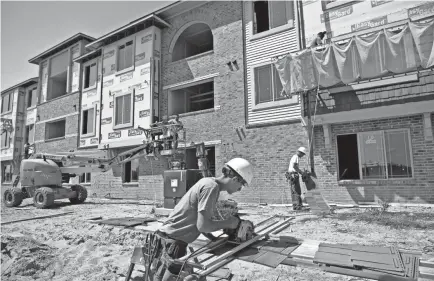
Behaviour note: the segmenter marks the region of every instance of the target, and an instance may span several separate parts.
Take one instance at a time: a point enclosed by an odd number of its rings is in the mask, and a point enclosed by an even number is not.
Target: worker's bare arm
[[[198,230],[203,233],[210,233],[218,230],[227,229],[234,229],[238,226],[239,220],[239,219],[233,216],[225,220],[219,220],[221,221],[213,220],[209,211],[202,211],[198,213],[198,217],[197,226]]]

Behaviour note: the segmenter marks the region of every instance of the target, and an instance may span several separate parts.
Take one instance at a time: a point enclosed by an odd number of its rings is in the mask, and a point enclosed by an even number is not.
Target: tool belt
[[[299,174],[296,172],[288,172],[288,170],[285,174],[286,177],[289,182],[290,180],[290,183],[294,183],[295,181],[299,179]]]
[[[153,232],[155,233],[148,234],[146,241],[146,249],[149,249],[147,257],[146,265],[150,265],[149,269],[151,280],[161,280],[166,270],[173,274],[179,274],[183,266],[173,262],[174,259],[177,259],[186,255],[187,243],[177,240],[171,238],[166,234],[160,231]]]

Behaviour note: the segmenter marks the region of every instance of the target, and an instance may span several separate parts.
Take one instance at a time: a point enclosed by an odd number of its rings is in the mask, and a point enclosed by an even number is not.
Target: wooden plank
[[[264,253],[255,259],[254,260],[253,262],[256,263],[274,268],[275,268],[284,260],[285,260],[287,256],[286,255],[278,254],[270,252],[264,252]]]
[[[69,212],[68,212],[57,214],[42,216],[30,218],[23,219],[11,221],[6,222],[2,222],[0,225],[4,225],[11,224],[19,222],[34,220],[49,218],[57,217],[67,215],[71,215],[69,214],[75,213],[71,211]]]
[[[351,249],[341,248],[337,248],[325,246],[320,245],[318,251],[318,252],[331,253],[335,254],[348,255],[350,259],[351,257]]]
[[[351,261],[351,256],[347,255],[337,254],[339,253],[333,253],[317,252],[315,255],[314,259],[314,263],[321,263],[330,265],[334,265],[348,267],[353,267],[353,263]]]
[[[205,268],[211,268],[214,266],[213,265],[217,264],[227,258],[232,256],[236,253],[249,246],[263,238],[269,233],[273,231],[275,229],[281,226],[281,225],[288,224],[290,220],[289,219],[283,221],[278,224],[273,228],[269,229],[265,232],[239,245],[231,250],[220,256],[215,260],[208,264],[207,264]]]
[[[320,242],[317,243],[317,245],[312,244],[308,244],[303,242],[297,249],[290,254],[290,257],[293,257],[302,258],[314,260],[312,259],[314,258],[316,253],[318,250]]]
[[[364,267],[374,269],[388,270],[391,271],[400,272],[404,273],[404,271],[402,268],[396,267],[388,263],[379,263],[374,261],[356,260],[352,259],[353,264],[356,266]]]
[[[398,253],[398,256],[391,254],[384,254],[365,252],[359,252],[353,250],[351,254],[351,258],[354,264],[363,266],[367,262],[373,265],[368,267],[378,268],[372,264],[378,263],[377,264],[387,265],[388,268],[381,267],[382,269],[399,270],[403,270],[403,265],[400,257]]]

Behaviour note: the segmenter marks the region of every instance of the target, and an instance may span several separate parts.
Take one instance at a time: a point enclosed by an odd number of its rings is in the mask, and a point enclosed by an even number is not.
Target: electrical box
[[[168,170],[164,171],[163,175],[164,181],[164,193],[163,191],[164,199],[164,208],[168,208],[173,209],[174,207],[184,195],[198,180],[202,178],[200,170],[194,169],[190,169],[188,170]]]

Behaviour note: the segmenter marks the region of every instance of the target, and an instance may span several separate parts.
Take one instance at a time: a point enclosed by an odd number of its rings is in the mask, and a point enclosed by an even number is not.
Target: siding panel
[[[285,105],[268,109],[257,110],[253,111],[253,97],[254,93],[253,82],[253,74],[252,67],[261,63],[271,62],[274,57],[288,53],[295,52],[298,50],[297,28],[296,24],[293,28],[261,38],[251,40],[252,28],[252,10],[251,8],[252,2],[244,2],[244,7],[245,11],[244,15],[245,19],[246,41],[246,78],[248,97],[247,101],[248,111],[248,124],[259,124],[300,119],[301,115],[301,111],[300,104]]]

